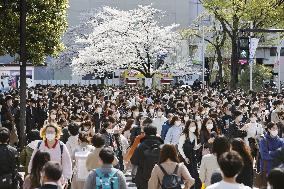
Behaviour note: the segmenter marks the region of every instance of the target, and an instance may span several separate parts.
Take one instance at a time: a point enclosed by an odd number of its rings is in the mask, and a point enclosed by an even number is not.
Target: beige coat
[[[99,154],[102,148],[95,148],[95,150],[90,153],[87,158],[86,163],[86,167],[88,171],[90,171],[94,169],[99,168],[103,165],[102,164],[99,157]],[[117,165],[118,163],[118,159],[115,157],[113,164],[113,165]]]
[[[199,173],[199,177],[200,177],[202,183],[205,183],[205,186],[209,186],[211,183],[211,179],[212,173],[218,169],[219,169],[219,166],[217,161],[217,157],[213,154],[207,154],[202,157]]]
[[[161,185],[160,184],[162,181],[164,175],[162,171],[158,165],[155,165],[152,171],[151,176],[148,182],[148,189],[161,189]],[[188,189],[189,188],[195,183],[195,179],[192,178],[186,167],[183,163],[180,163],[179,166],[177,174],[179,176],[183,179],[185,185],[184,189]],[[176,162],[168,161],[165,162],[161,164],[165,170],[168,174],[172,174],[177,164]]]

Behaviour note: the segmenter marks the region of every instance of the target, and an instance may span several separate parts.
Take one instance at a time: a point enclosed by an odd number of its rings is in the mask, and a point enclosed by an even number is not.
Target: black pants
[[[189,164],[185,164],[191,176],[195,179],[195,184],[189,189],[200,189],[202,187],[202,183],[199,177],[199,174],[197,168],[197,162],[190,162]]]

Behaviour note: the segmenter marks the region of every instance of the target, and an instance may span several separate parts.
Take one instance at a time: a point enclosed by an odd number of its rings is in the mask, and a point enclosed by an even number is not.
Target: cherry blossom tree
[[[163,13],[150,5],[148,6],[139,6],[135,9],[127,11],[120,10],[109,7],[104,7],[95,14],[88,14],[89,19],[88,19],[86,31],[79,29],[70,33],[78,33],[74,36],[70,37],[66,35],[71,45],[62,58],[66,60],[67,59],[72,58],[72,62],[71,66],[73,70],[73,74],[82,75],[93,74],[97,76],[100,76],[106,72],[110,72],[119,69],[132,69],[141,72],[146,78],[151,78],[162,65],[157,64],[157,56],[162,53],[170,56],[174,54],[177,43],[180,38],[179,34],[175,31],[178,25],[174,24],[170,26],[160,26],[158,20],[163,18]],[[168,67],[172,66],[169,62]],[[87,32],[91,30],[90,34]]]

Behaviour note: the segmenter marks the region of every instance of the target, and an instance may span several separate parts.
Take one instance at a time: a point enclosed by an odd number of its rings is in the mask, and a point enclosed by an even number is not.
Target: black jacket
[[[135,181],[137,188],[143,188],[147,189],[148,187],[148,181],[150,178],[152,170],[154,166],[157,162],[159,160],[153,161],[152,156],[151,158],[147,157],[145,157],[145,153],[148,148],[152,146],[158,145],[159,146],[163,144],[163,140],[159,137],[155,136],[145,136],[141,141],[140,145],[137,148],[134,152],[134,153],[131,159],[131,163],[134,165],[138,166],[137,171],[136,178],[135,176]]]
[[[238,138],[243,138],[247,136],[247,132],[239,129],[241,128],[234,122],[232,122],[229,126],[229,127],[228,131],[227,136],[229,139]]]
[[[253,187],[253,164],[248,162],[249,161],[244,161],[244,166],[239,174],[236,179],[236,180],[238,183],[242,183],[247,186],[252,187]]]
[[[95,131],[96,133],[99,132],[99,131],[101,127],[101,123],[103,119],[103,114],[100,114],[96,112],[93,114],[93,121],[95,125]]]
[[[280,166],[282,164],[284,164],[284,147],[283,147],[279,149],[278,149],[275,154],[272,161],[272,168],[274,168]]]
[[[11,174],[12,173],[15,177],[17,173],[17,169],[18,155],[17,150],[9,145],[5,144],[0,144],[0,176],[3,175],[7,174]]]

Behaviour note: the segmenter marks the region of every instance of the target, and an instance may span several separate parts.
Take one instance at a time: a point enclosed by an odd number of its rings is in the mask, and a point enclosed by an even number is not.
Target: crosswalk
[[[136,184],[132,182],[132,179],[131,174],[132,173],[128,172],[124,174],[126,179],[127,188],[130,189],[137,189],[136,185],[134,185]]]

